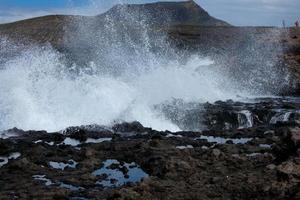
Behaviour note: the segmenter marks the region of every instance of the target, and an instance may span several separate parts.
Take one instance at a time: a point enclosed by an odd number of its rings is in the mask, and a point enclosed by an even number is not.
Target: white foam
[[[35,180],[43,181],[47,187],[48,186],[55,184],[50,180],[51,179],[46,178],[46,175],[34,175],[32,176],[34,179]]]
[[[232,144],[245,144],[253,139],[254,138],[242,138],[238,139],[230,138],[217,137],[211,136],[205,136],[203,135],[197,138],[195,138],[195,140],[202,139],[207,140],[208,142],[220,144],[226,144],[226,142],[231,141],[234,143]]]
[[[9,159],[16,159],[20,157],[22,155],[18,152],[13,152],[15,153],[11,153],[8,158]]]
[[[52,142],[47,142],[42,140],[38,140],[34,142],[35,144],[42,143],[49,144],[47,145],[53,146],[54,144],[53,140]]]
[[[251,112],[247,110],[241,110],[243,111],[239,111],[238,114],[239,129],[247,128],[251,128],[253,125],[253,117]]]
[[[60,144],[73,146],[77,146],[82,143],[78,140],[67,137],[66,137],[62,143]]]
[[[161,112],[152,107],[172,98],[179,98],[189,101],[212,101],[222,99],[227,99],[234,96],[222,85],[224,78],[217,70],[212,60],[202,58],[195,56],[190,58],[189,62],[182,64],[171,60],[167,60],[145,63],[149,66],[138,69],[139,59],[133,68],[126,70],[120,75],[107,74],[92,70],[102,67],[91,64],[89,69],[84,68],[80,73],[74,76],[61,60],[61,55],[49,47],[40,48],[35,47],[22,52],[20,56],[14,57],[0,67],[0,82],[0,130],[18,127],[27,130],[38,130],[57,131],[70,126],[93,124],[109,125],[116,120],[131,121],[140,121],[143,125],[159,130],[179,131],[178,127],[165,118]],[[144,59],[140,66],[145,65]]]
[[[92,138],[87,138],[87,140],[83,142],[81,142],[78,140],[68,137],[66,137],[62,143],[58,145],[69,145],[75,147],[79,146],[80,144],[89,143],[101,143],[106,141],[110,141],[113,139],[111,138],[100,138],[96,139]]]
[[[278,122],[288,122],[290,118],[290,116],[294,113],[290,111],[280,111],[277,113],[271,118],[270,123],[272,124],[276,124]]]
[[[69,160],[68,163],[60,162],[58,162],[50,161],[49,164],[52,168],[57,169],[63,170],[68,167],[71,168],[76,168],[76,167],[78,163],[73,160]]]
[[[8,158],[6,157],[0,157],[0,168],[8,163]]]
[[[184,146],[176,146],[176,148],[182,150],[187,149],[191,149],[195,148],[191,145],[188,145]]]
[[[97,139],[91,138],[86,138],[88,139],[84,142],[87,143],[99,143],[107,141],[111,141],[113,139],[111,138],[101,138]]]
[[[18,152],[14,152],[10,154],[8,155],[10,156],[6,157],[1,156],[0,159],[1,160],[0,163],[0,168],[5,165],[8,164],[9,160],[14,160],[20,157],[22,155]]]
[[[171,133],[167,134],[166,137],[170,138],[173,137],[182,138],[184,136],[180,135],[169,134]]]

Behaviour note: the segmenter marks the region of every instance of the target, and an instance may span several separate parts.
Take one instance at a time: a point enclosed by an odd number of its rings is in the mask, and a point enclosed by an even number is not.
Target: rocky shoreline
[[[254,27],[236,27],[212,17],[193,1],[168,2],[140,5],[117,5],[105,13],[95,16],[70,16],[58,15],[41,17],[0,25],[0,55],[0,70],[4,71],[2,81],[9,86],[4,88],[3,105],[9,104],[0,115],[10,119],[0,121],[7,130],[13,124],[35,113],[25,110],[28,90],[32,89],[32,101],[58,95],[58,99],[38,103],[34,112],[39,114],[32,125],[48,114],[48,102],[56,107],[49,111],[55,113],[73,100],[78,100],[67,111],[66,118],[53,114],[53,124],[63,121],[68,121],[64,128],[81,120],[71,121],[70,117],[80,115],[84,109],[93,122],[100,123],[94,116],[106,116],[106,111],[119,106],[112,99],[127,98],[134,89],[127,90],[127,79],[136,79],[140,74],[126,77],[123,87],[111,90],[103,90],[103,94],[113,93],[102,101],[102,90],[96,95],[87,96],[94,99],[95,104],[79,109],[77,105],[91,104],[84,99],[78,98],[99,89],[101,75],[111,75],[102,82],[105,87],[119,85],[124,82],[114,82],[125,69],[132,67],[135,72],[141,67],[158,67],[175,63],[183,65],[196,55],[195,65],[185,66],[191,70],[183,80],[216,66],[222,77],[230,77],[230,89],[235,89],[265,96],[260,98],[252,97],[246,98],[230,95],[234,100],[201,103],[183,100],[187,93],[178,96],[170,94],[172,98],[149,106],[179,130],[186,130],[181,132],[159,131],[145,127],[138,122],[124,123],[121,116],[134,106],[134,102],[150,89],[157,90],[166,82],[157,82],[157,89],[150,87],[157,79],[145,77],[149,83],[141,94],[128,99],[129,105],[120,106],[121,110],[105,121],[118,120],[110,126],[93,125],[68,128],[62,131],[51,133],[44,131],[26,131],[15,128],[0,132],[0,199],[66,199],[75,200],[98,199],[225,199],[300,199],[300,99],[294,96],[300,95],[300,28]],[[8,79],[19,79],[25,64],[35,67],[23,78],[31,84],[23,90],[18,89],[24,82],[7,84]],[[211,83],[208,75],[203,82],[192,82],[181,90],[188,90],[192,87],[209,87],[195,91],[205,97]],[[83,74],[76,86],[91,83],[84,77],[93,78],[91,86],[74,96],[66,92],[61,98],[60,93],[82,89],[74,86],[74,81]],[[195,66],[201,63],[202,57],[212,58],[214,64]],[[49,72],[50,84],[38,81],[49,77],[36,77],[48,73],[48,68],[53,68]],[[104,109],[90,112],[106,101],[113,101]],[[10,109],[22,114],[21,119],[9,114]],[[40,92],[50,90],[58,80],[57,90],[52,93]],[[39,58],[34,62],[23,62],[32,56]],[[173,74],[158,71],[155,76],[165,73],[164,79]],[[180,84],[173,86],[175,79],[170,81],[175,92]],[[61,80],[69,86],[61,89]],[[157,93],[151,93],[149,99],[155,98]],[[118,94],[124,87],[126,95]],[[142,107],[142,112],[147,112],[148,106]],[[9,103],[21,102],[20,107]],[[133,85],[138,85],[146,80],[142,79]],[[198,99],[198,95],[191,95],[191,99]],[[6,98],[16,94],[19,98]],[[45,57],[35,53],[42,51]],[[222,91],[228,89],[222,83]],[[141,118],[129,117],[141,122]],[[65,109],[60,112],[65,117]],[[40,61],[46,58],[49,63]],[[161,59],[157,64],[152,62]]]
[[[5,132],[6,139],[0,139],[0,165],[0,193],[1,199],[300,199],[300,127],[290,124],[280,124],[273,127],[262,127],[243,129],[232,131],[184,132],[160,132],[144,127],[137,122],[118,124],[110,128],[93,126],[85,127],[75,127],[67,129],[63,132],[49,134],[44,131],[25,131],[14,129]]]

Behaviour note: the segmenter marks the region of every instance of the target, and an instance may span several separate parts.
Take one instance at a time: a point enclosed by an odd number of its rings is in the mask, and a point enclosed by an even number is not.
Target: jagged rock
[[[0,155],[4,155],[10,153],[8,152],[12,151],[12,145],[8,142],[2,139],[0,139]]]
[[[87,137],[87,133],[83,130],[81,129],[79,129],[75,131],[70,133],[71,134],[68,134],[70,137],[71,138],[78,140],[82,142],[82,141],[86,141]]]
[[[130,123],[125,122],[121,124],[114,125],[112,129],[116,132],[119,133],[129,133],[133,132],[137,133],[141,133],[147,130],[142,124],[138,122],[134,122]]]
[[[142,199],[142,198],[139,193],[136,192],[128,189],[123,188],[125,189],[122,189],[119,191],[119,195],[116,196],[119,196],[120,199]],[[114,197],[113,199],[115,199]]]
[[[221,151],[218,149],[214,149],[213,148],[212,153],[215,157],[219,157],[221,155]]]
[[[268,165],[265,167],[270,170],[272,170],[276,169],[276,165],[272,164]]]
[[[293,143],[296,147],[300,147],[300,128],[296,127],[297,128],[294,128],[290,130],[291,132],[291,139]]]
[[[4,199],[12,199],[11,193],[19,198],[24,199],[32,198],[37,199],[68,199],[72,197],[77,197],[105,199],[113,198],[162,199],[204,199],[211,198],[258,199],[263,196],[268,199],[273,199],[279,196],[283,199],[288,199],[297,193],[297,184],[299,180],[299,161],[294,153],[289,153],[289,160],[279,164],[275,172],[274,158],[270,156],[271,149],[264,149],[262,153],[258,146],[259,141],[265,142],[266,138],[271,142],[271,138],[262,134],[260,139],[255,142],[246,144],[216,144],[193,139],[197,134],[192,132],[180,133],[183,137],[166,137],[166,132],[159,132],[148,129],[150,135],[161,135],[153,139],[147,135],[120,137],[116,137],[112,141],[100,143],[86,143],[76,146],[55,144],[51,146],[42,142],[34,143],[38,140],[54,141],[60,133],[48,134],[30,131],[18,137],[1,140],[6,146],[10,146],[9,154],[12,150],[21,153],[21,157],[14,160],[9,160],[7,164],[0,168],[0,196]],[[111,176],[109,172],[96,176],[92,173],[103,168],[105,162],[113,159],[118,160],[121,164],[129,163],[130,167],[123,168],[117,165],[109,165],[107,170],[115,170],[118,175],[129,181],[132,177],[132,170],[142,170],[149,175],[136,183],[130,182],[120,187],[110,188],[106,186],[102,189],[96,182],[107,179],[107,184],[118,184],[118,177]],[[72,159],[78,163],[76,168],[67,168],[63,171],[49,166],[49,162],[67,163]],[[278,138],[283,146],[291,142],[287,126],[278,130],[275,134],[287,136]],[[141,127],[136,123],[125,125],[125,131],[132,127],[132,131],[139,131]],[[34,179],[33,175],[38,175],[53,182],[53,185],[45,185],[46,181]],[[193,150],[183,151],[178,150],[173,146],[186,146],[193,145]],[[102,131],[92,133],[95,138],[105,136]],[[249,159],[248,153],[258,153],[262,155]],[[61,141],[70,135],[61,134]],[[222,136],[227,131],[216,131]],[[60,182],[71,185],[62,185],[66,188],[60,187]],[[206,150],[202,149],[203,144],[207,146]],[[264,131],[254,128],[257,132]],[[156,145],[150,145],[155,141]],[[136,175],[142,172],[136,171]],[[266,182],[271,184],[266,186]]]
[[[277,167],[278,172],[288,175],[293,175],[299,177],[300,177],[300,165],[295,163],[291,161],[288,161],[283,163]]]

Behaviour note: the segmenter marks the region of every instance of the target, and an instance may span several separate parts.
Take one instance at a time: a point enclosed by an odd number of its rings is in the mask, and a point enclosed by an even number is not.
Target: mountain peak
[[[188,1],[172,2],[158,2],[143,4],[119,4],[115,6],[105,13],[98,16],[104,16],[108,17],[117,21],[128,21],[128,18],[132,19],[133,17],[136,21],[145,20],[150,24],[167,26],[165,25],[187,25],[210,26],[229,26],[231,25],[223,21],[215,18],[211,16],[199,5],[193,0]]]

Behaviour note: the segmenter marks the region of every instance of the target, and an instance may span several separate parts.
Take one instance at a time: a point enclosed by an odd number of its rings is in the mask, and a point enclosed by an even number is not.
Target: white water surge
[[[152,66],[152,60],[134,63],[138,66],[124,71],[119,76],[97,70],[102,67],[91,63],[89,67],[81,68],[75,76],[72,71],[76,66],[69,68],[65,66],[63,56],[50,47],[33,47],[24,50],[18,55],[1,64],[0,69],[0,131],[14,127],[25,129],[56,131],[72,126],[92,124],[109,125],[116,121],[139,121],[145,126],[160,130],[169,130],[174,131],[179,130],[177,126],[166,120],[162,114],[153,108],[154,105],[162,103],[173,98],[183,99],[187,101],[198,101],[205,102],[231,98],[236,96],[225,87],[230,83],[222,75],[211,59],[192,56],[186,63],[181,64],[175,60],[163,60],[163,62],[156,61]]]
[[[165,35],[156,33],[147,20],[147,15],[141,18],[141,13],[129,13],[125,6],[115,8],[115,15],[109,12],[105,15],[91,19],[73,22],[69,27],[65,27],[66,31],[62,45],[68,50],[68,54],[62,54],[50,46],[38,46],[34,45],[25,47],[7,40],[4,36],[0,36],[0,131],[16,127],[27,130],[32,129],[37,130],[58,131],[70,126],[76,126],[93,124],[108,125],[122,121],[138,121],[145,126],[155,129],[175,131],[179,130],[178,126],[167,119],[162,111],[155,106],[174,99],[181,99],[187,102],[213,102],[219,100],[235,99],[237,95],[248,96],[248,91],[241,92],[241,83],[236,84],[230,76],[226,67],[217,65],[212,59],[202,57],[200,51],[195,55],[186,54],[171,48]],[[261,75],[265,68],[259,68],[258,72],[239,70],[251,77],[257,77],[257,73]],[[261,83],[252,82],[250,77],[248,89],[252,89]],[[268,81],[262,76],[263,83]],[[265,71],[269,74],[270,70],[268,67]],[[247,120],[247,127],[251,122]]]

